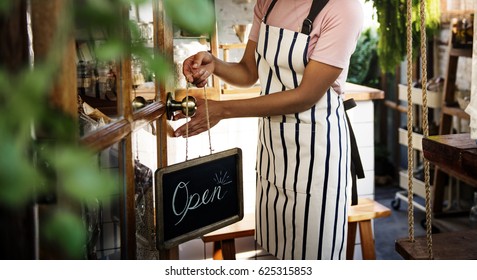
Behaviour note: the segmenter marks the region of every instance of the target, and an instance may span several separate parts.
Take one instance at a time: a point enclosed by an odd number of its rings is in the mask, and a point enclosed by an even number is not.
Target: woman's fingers
[[[188,82],[192,83],[198,87],[203,87],[206,85],[208,77],[212,74],[208,71],[206,67],[210,67],[212,60],[208,52],[200,52],[196,54],[185,59],[183,63],[183,74]]]
[[[208,129],[206,125],[204,125],[202,121],[192,118],[187,123],[181,126],[175,130],[174,135],[176,137],[188,137],[197,135],[207,130]]]

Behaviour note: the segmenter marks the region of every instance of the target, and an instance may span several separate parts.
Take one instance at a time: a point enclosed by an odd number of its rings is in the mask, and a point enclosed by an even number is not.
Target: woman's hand
[[[220,102],[212,100],[207,100],[207,106],[208,110],[206,110],[206,104],[204,99],[200,98],[196,98],[196,104],[197,108],[194,115],[190,117],[189,122],[181,126],[174,131],[174,137],[185,137],[197,135],[208,130],[209,129],[207,121],[207,113],[209,118],[210,128],[216,125],[222,118],[219,113]],[[179,113],[173,116],[173,120],[177,120],[185,117],[184,113]]]
[[[214,61],[214,57],[208,52],[203,51],[187,58],[183,63],[183,73],[187,81],[193,84],[198,87],[203,87],[207,84],[207,80],[209,76],[213,73],[215,66]]]

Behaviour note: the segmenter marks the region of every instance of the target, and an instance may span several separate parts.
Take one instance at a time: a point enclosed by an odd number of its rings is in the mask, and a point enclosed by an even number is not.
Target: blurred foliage
[[[183,29],[194,35],[198,35],[210,33],[213,29],[213,25],[215,22],[215,9],[213,5],[211,5],[211,0],[196,0],[192,1],[188,0],[164,0],[164,4],[167,14],[171,17],[174,24],[181,29]]]
[[[363,32],[358,40],[355,51],[351,57],[347,81],[353,83],[373,87],[378,87],[380,75],[377,58],[377,46],[378,38],[375,31],[370,27]]]
[[[382,72],[394,73],[397,66],[403,61],[407,54],[407,33],[406,29],[407,23],[407,0],[364,0],[367,2],[372,2],[377,14],[377,20],[379,24],[378,33],[379,38],[377,52],[379,60],[379,64]],[[424,0],[426,4],[425,19],[426,33],[429,40],[438,31],[440,24],[440,0]],[[413,52],[413,58],[418,57],[420,44],[420,0],[412,0],[412,30]]]
[[[10,73],[0,65],[0,137],[0,202],[3,206],[13,210],[23,208],[52,193],[60,193],[67,199],[80,204],[85,201],[99,197],[105,197],[120,186],[115,177],[101,170],[97,164],[97,154],[78,145],[78,125],[76,120],[52,107],[47,99],[57,76],[62,52],[67,34],[73,34],[75,28],[84,28],[92,30],[107,30],[108,39],[95,50],[98,60],[119,60],[131,54],[141,58],[156,78],[167,79],[170,74],[170,68],[160,50],[150,51],[139,38],[137,25],[119,16],[121,9],[129,10],[132,5],[141,5],[151,0],[84,0],[74,2],[76,6],[70,6],[64,11],[53,45],[51,54],[43,61],[24,66],[24,70],[18,73]],[[82,218],[75,212],[58,205],[56,213],[41,226],[41,235],[63,248],[66,258],[83,258],[85,253],[86,231]],[[214,21],[214,9],[210,0],[164,0],[168,12],[173,22],[187,31],[204,33],[209,31]],[[1,0],[0,5],[0,13],[8,14],[14,0]],[[128,30],[129,36],[124,36],[124,30]]]

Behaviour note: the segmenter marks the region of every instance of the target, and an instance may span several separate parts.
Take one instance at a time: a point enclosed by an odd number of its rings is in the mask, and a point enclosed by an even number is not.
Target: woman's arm
[[[227,83],[233,85],[241,87],[246,87],[254,85],[258,79],[258,76],[254,53],[256,48],[256,42],[249,40],[246,46],[244,54],[240,62],[225,62],[207,52],[200,52],[186,59],[183,64],[183,73],[188,81],[194,84],[198,87],[203,87],[206,85],[208,77],[212,74],[217,76]]]
[[[243,117],[262,117],[279,115],[296,113],[304,111],[310,108],[319,101],[332,84],[340,74],[343,69],[312,60],[311,59],[305,70],[301,83],[296,89],[280,92],[248,99],[221,101],[208,101],[209,118],[211,127],[218,123],[221,119]],[[204,100],[198,99],[198,107],[195,115],[189,122],[188,127],[189,131],[187,135],[192,136],[201,133],[207,130],[206,113],[204,104]],[[184,125],[175,130],[175,136],[182,136],[186,135],[186,126]],[[230,72],[232,77],[234,72]],[[221,71],[226,71],[225,68]]]

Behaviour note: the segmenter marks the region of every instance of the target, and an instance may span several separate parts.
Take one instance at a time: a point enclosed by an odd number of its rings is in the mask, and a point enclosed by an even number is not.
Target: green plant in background
[[[405,59],[407,52],[406,43],[407,37],[406,32],[407,10],[406,0],[366,0],[366,2],[372,2],[375,9],[379,26],[377,32],[379,37],[377,52],[379,60],[379,64],[382,72],[394,73],[396,67]],[[426,20],[425,25],[427,29],[428,39],[437,32],[440,24],[440,0],[424,0],[426,3]],[[413,8],[412,18],[413,42],[414,49],[412,54],[418,54],[417,50],[419,49],[420,41],[420,17],[419,0],[412,0]]]
[[[66,9],[62,19],[52,51],[43,62],[35,62],[33,66],[24,65],[23,70],[16,73],[9,73],[0,62],[0,143],[0,204],[11,211],[17,211],[56,191],[74,204],[106,196],[119,186],[116,178],[100,170],[95,162],[98,155],[77,144],[78,126],[76,120],[52,107],[48,99],[51,87],[55,82],[59,68],[61,54],[64,49],[66,34],[72,34],[74,26],[73,19],[80,19],[85,28],[109,30],[109,38],[96,50],[97,58],[103,60],[117,60],[131,53],[141,58],[158,79],[167,79],[170,68],[160,49],[151,53],[138,38],[137,25],[123,21],[118,15],[121,6],[127,8],[133,5],[142,5],[149,0],[83,0],[80,5]],[[81,216],[64,205],[58,205],[58,209],[40,230],[42,235],[55,243],[68,258],[83,258],[86,240],[86,232]],[[183,0],[179,1],[163,0],[173,22],[181,24],[181,28],[195,32],[201,31],[206,32],[210,29],[214,21],[214,11],[209,0]],[[0,5],[0,15],[8,15],[15,0],[1,0]],[[117,31],[120,25],[130,29],[132,40],[126,39]],[[192,3],[195,9],[189,8]]]
[[[363,32],[358,40],[355,51],[351,57],[347,81],[349,82],[376,88],[379,84],[379,72],[377,58],[377,46],[378,38],[374,29],[372,28],[368,28]]]

